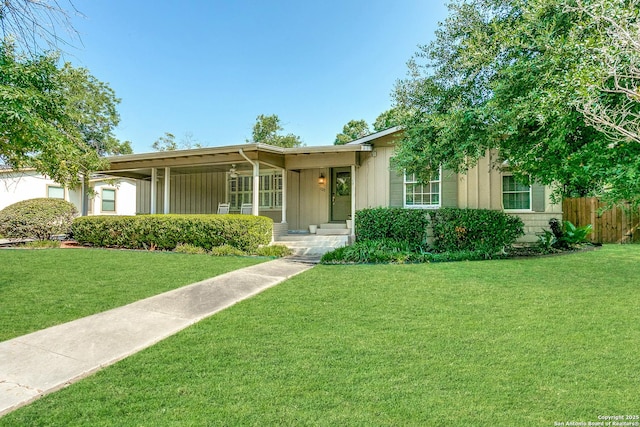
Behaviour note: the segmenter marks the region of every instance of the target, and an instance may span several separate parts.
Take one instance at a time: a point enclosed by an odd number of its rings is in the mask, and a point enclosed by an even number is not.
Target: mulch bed
[[[544,257],[565,255],[596,250],[600,249],[603,245],[599,244],[585,244],[578,247],[565,249],[554,249],[553,252],[543,252],[540,247],[534,245],[530,246],[520,246],[514,247],[508,250],[508,258],[538,257]]]

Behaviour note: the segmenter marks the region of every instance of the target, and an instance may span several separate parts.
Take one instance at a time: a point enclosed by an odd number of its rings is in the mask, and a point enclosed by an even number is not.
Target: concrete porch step
[[[348,236],[344,235],[329,235],[295,234],[281,236],[273,243],[278,244],[282,244],[293,250],[295,256],[299,256],[318,257],[337,248],[344,246],[348,244]]]
[[[349,235],[351,234],[351,230],[346,228],[319,228],[316,230],[316,234],[319,235]]]
[[[323,223],[325,224],[320,224],[319,227],[321,229],[346,229],[346,223]]]

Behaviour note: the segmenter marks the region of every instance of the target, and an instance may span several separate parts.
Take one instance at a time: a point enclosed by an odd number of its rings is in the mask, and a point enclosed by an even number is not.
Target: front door
[[[331,222],[341,222],[347,220],[351,215],[351,168],[347,167],[348,168],[333,168],[331,175]]]

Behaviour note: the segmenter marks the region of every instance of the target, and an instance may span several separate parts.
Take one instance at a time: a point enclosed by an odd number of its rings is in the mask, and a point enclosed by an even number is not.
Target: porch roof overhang
[[[247,160],[258,163],[262,166],[274,169],[300,169],[315,164],[325,164],[331,166],[341,166],[353,164],[357,161],[356,153],[371,151],[372,147],[368,144],[354,144],[334,146],[318,146],[286,148],[257,143],[239,145],[146,153],[107,157],[111,169],[100,172],[108,175],[140,179],[150,178],[152,169],[171,168],[171,174],[202,172],[227,172],[231,165],[236,165],[236,170],[248,170],[252,167]],[[311,163],[308,159],[315,159]]]

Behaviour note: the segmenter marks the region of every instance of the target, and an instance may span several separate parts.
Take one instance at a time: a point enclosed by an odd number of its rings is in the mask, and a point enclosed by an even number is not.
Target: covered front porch
[[[371,150],[369,145],[284,148],[260,144],[246,144],[233,146],[127,155],[109,158],[111,167],[107,174],[137,179],[136,213],[141,214],[216,214],[220,203],[230,204],[230,213],[239,213],[242,205],[250,204],[251,214],[266,216],[274,220],[275,235],[309,232],[309,225],[324,226],[327,234],[354,234],[353,226],[347,230],[346,223],[355,211],[356,197],[356,169],[360,163],[360,154]],[[340,224],[344,225],[343,231],[335,231]]]

